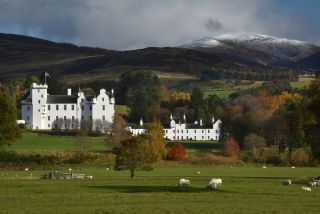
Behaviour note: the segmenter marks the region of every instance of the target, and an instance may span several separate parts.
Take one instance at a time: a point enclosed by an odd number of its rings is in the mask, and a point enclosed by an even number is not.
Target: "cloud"
[[[208,18],[205,22],[204,24],[206,28],[209,32],[218,32],[222,30],[223,28],[223,24],[217,19]]]
[[[215,36],[219,34],[245,31],[262,33],[281,36],[292,36],[303,35],[296,32],[301,25],[293,25],[290,14],[276,14],[265,12],[272,9],[276,1],[264,0],[242,0],[232,1],[208,0],[93,0],[0,0],[0,31],[35,36],[61,42],[70,42],[82,45],[103,47],[117,50],[140,48],[151,46],[173,46],[206,36]]]

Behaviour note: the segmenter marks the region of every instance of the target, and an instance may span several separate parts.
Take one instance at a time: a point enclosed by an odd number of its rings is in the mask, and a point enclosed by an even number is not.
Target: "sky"
[[[149,47],[178,46],[203,37],[209,36],[214,37],[222,34],[239,33],[257,33],[306,41],[320,45],[320,15],[318,11],[320,7],[320,0],[0,0],[0,32],[27,35],[59,42],[66,42],[84,46],[89,46],[120,50],[125,50]]]

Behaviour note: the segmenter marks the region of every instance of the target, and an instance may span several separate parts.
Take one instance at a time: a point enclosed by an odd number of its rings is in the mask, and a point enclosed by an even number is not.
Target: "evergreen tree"
[[[202,91],[197,87],[195,87],[192,92],[189,107],[190,105],[190,109],[193,109],[194,113],[195,114],[191,115],[192,119],[197,120],[206,118],[205,117],[205,111],[206,107],[205,102],[204,100]]]
[[[0,83],[0,148],[2,149],[6,146],[10,144],[10,142],[19,137],[20,137],[20,131],[16,123],[16,116],[17,114],[14,102],[10,93],[8,89]]]

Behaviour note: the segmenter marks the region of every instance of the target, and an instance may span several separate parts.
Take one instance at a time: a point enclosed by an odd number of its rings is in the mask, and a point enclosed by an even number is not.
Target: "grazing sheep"
[[[198,170],[198,172],[195,173],[199,175],[201,174]]]
[[[309,181],[311,182],[308,182],[308,186],[311,186],[312,187],[317,185],[317,182],[313,181]]]
[[[93,179],[93,176],[89,175],[90,176],[86,176],[83,178],[89,179]]]
[[[320,180],[314,180],[314,181],[316,185],[314,186],[320,186]]]
[[[302,187],[302,190],[309,192],[311,192],[311,188],[307,187]]]
[[[190,185],[190,181],[187,179],[180,179],[179,182],[179,187],[189,187]]]
[[[69,171],[72,171],[71,167],[70,169],[69,167]]]
[[[296,167],[294,166],[290,167],[293,169]]]
[[[29,169],[27,168],[25,168],[25,171],[29,171]]]
[[[262,166],[263,170],[264,169],[268,168],[266,166]]]
[[[216,183],[209,183],[206,187],[207,190],[216,190],[218,186],[218,184]]]
[[[107,171],[109,171],[109,168],[106,168]]]
[[[291,185],[292,183],[292,181],[288,179],[286,180],[285,180],[281,183],[284,185]]]
[[[213,184],[213,183],[218,185],[222,185],[222,179],[220,178],[212,178],[210,182],[209,183],[209,184]]]

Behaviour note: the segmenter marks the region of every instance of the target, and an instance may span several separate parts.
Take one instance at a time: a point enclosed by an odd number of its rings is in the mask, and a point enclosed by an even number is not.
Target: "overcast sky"
[[[214,36],[227,33],[250,32],[260,33],[275,36],[298,39],[320,44],[320,1],[316,0],[0,0],[0,32],[21,34],[43,38],[59,42],[71,42],[79,45],[94,46],[120,50],[140,48],[151,46],[175,46],[207,36]]]

